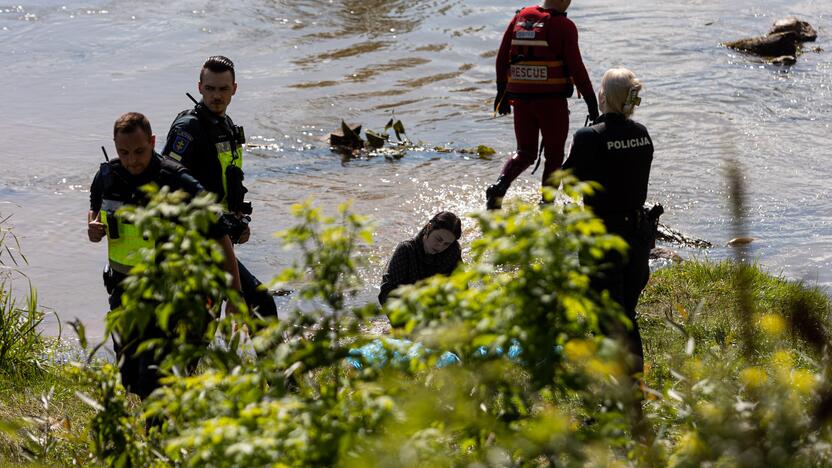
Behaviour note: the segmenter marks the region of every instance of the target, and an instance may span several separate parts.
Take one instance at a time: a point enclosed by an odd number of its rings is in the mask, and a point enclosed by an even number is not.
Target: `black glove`
[[[505,82],[501,83],[497,82],[497,94],[495,98],[494,105],[494,110],[500,115],[506,115],[511,113],[511,107],[509,102],[506,98],[506,88],[507,84]]]
[[[251,220],[251,216],[245,215],[239,218],[233,214],[223,214],[219,220],[220,228],[224,233],[228,235],[232,242],[235,244],[239,243],[240,237],[247,228]]]
[[[589,118],[593,122],[597,120],[599,116],[599,113],[597,99],[594,95],[591,94],[584,96],[585,102],[587,106]]]

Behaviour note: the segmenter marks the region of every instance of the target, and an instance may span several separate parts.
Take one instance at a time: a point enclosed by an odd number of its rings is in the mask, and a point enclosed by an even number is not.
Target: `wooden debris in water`
[[[340,133],[334,132],[330,134],[330,142],[331,146],[341,149],[359,149],[364,148],[365,142],[360,136],[362,126],[360,125],[352,127],[342,120],[341,123]]]

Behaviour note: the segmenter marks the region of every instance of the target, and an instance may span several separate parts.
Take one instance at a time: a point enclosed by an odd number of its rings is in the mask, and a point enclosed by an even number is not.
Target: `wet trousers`
[[[513,99],[514,126],[517,145],[517,153],[507,161],[502,170],[501,177],[506,185],[510,185],[518,176],[534,163],[538,155],[539,143],[539,136],[542,135],[542,144],[544,148],[545,162],[542,175],[542,184],[546,186],[552,174],[561,167],[564,157],[564,148],[568,132],[569,122],[569,113],[567,99],[558,97],[523,99]]]

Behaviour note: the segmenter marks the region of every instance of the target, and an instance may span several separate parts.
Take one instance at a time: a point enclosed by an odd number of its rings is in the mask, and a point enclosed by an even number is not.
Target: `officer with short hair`
[[[225,56],[212,56],[205,61],[201,69],[198,88],[202,98],[195,106],[180,113],[171,125],[163,152],[165,156],[179,162],[187,168],[208,191],[215,193],[227,211],[222,220],[233,242],[242,244],[246,242],[250,234],[248,226],[251,204],[243,201],[247,190],[243,185],[243,146],[245,139],[243,128],[236,125],[225,112],[237,90],[236,76],[233,62]],[[243,295],[250,309],[263,316],[277,316],[276,306],[267,288],[238,260]]]
[[[625,257],[616,252],[610,252],[601,263],[607,265],[592,280],[592,287],[599,291],[608,290],[611,297],[623,307],[633,325],[624,335],[631,352],[636,358],[632,368],[634,373],[643,372],[643,350],[635,312],[639,297],[649,278],[649,255],[655,236],[656,214],[644,210],[654,149],[652,140],[645,126],[630,119],[640,100],[641,84],[632,71],[622,68],[608,70],[603,76],[598,98],[603,113],[592,126],[583,128],[576,132],[570,154],[562,168],[571,170],[578,179],[598,182],[601,187],[597,192],[584,198],[584,202],[604,223],[608,232],[622,237],[630,246]],[[607,329],[608,334],[621,332]]]
[[[90,209],[88,213],[88,236],[90,241],[98,243],[106,236],[108,243],[108,265],[104,273],[104,280],[109,296],[110,310],[120,307],[123,291],[122,282],[141,259],[139,252],[140,248],[153,248],[154,240],[144,238],[138,228],[116,214],[117,209],[127,205],[144,206],[148,201],[147,196],[140,188],[152,183],[160,187],[168,186],[172,191],[182,190],[193,196],[204,191],[203,187],[181,165],[165,159],[154,151],[155,139],[148,119],[140,113],[131,112],[120,116],[114,125],[114,142],[118,157],[101,165],[93,180],[90,190]],[[125,388],[145,399],[158,385],[157,367],[161,360],[152,351],[136,352],[140,343],[152,338],[165,338],[164,334],[152,320],[144,333],[128,336],[113,336],[114,346],[119,360],[121,377]],[[218,239],[225,255],[224,269],[232,275],[232,287],[240,290],[240,284],[232,243],[223,232]]]

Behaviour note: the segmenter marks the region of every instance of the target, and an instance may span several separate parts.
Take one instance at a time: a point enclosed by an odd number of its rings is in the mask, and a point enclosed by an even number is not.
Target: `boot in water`
[[[488,210],[494,210],[501,209],[502,200],[508,189],[508,185],[503,177],[500,177],[494,185],[489,186],[486,190],[486,206]]]

